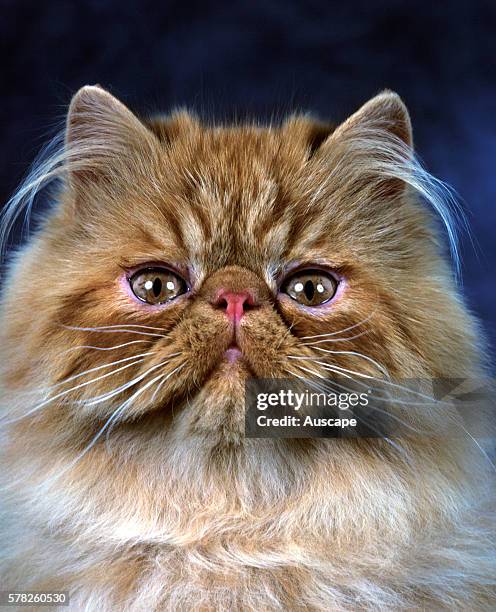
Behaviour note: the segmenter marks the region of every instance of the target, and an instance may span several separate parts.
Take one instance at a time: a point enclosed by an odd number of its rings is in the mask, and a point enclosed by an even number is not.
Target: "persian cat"
[[[48,207],[26,245],[9,254],[1,305],[1,588],[70,591],[69,610],[216,610],[494,610],[496,578],[491,499],[493,471],[480,443],[471,436],[436,435],[443,408],[421,414],[413,401],[402,418],[425,427],[430,435],[353,439],[251,439],[244,435],[244,390],[246,378],[313,378],[326,386],[340,373],[402,385],[406,379],[477,378],[485,372],[481,335],[461,297],[445,249],[450,243],[457,262],[456,235],[449,195],[415,160],[409,114],[397,94],[381,92],[338,127],[303,116],[291,116],[279,125],[208,125],[186,111],[142,120],[101,87],[86,86],[71,101],[61,146],[36,166],[4,211],[0,237],[3,245],[21,211],[29,211],[37,191],[55,182]]]

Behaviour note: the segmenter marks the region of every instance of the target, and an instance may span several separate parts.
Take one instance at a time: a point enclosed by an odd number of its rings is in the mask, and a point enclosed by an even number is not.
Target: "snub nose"
[[[227,290],[221,289],[217,293],[212,303],[216,308],[223,309],[228,317],[235,323],[238,323],[245,311],[256,305],[253,294],[249,290],[235,292]]]

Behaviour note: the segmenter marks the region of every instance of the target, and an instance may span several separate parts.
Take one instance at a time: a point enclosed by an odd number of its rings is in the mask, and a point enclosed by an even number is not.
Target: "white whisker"
[[[353,351],[347,351],[339,350],[337,351],[316,347],[315,350],[326,353],[331,354],[345,354],[352,355],[360,357],[369,362],[379,369],[386,377],[389,377],[389,373],[387,372],[386,368],[370,357],[359,352]]]
[[[369,321],[375,313],[377,311],[375,310],[365,318],[357,323],[343,329],[339,330],[329,333],[302,337],[299,339],[303,340],[325,337],[334,336],[351,330]]]
[[[313,346],[318,345],[324,343],[334,343],[354,340],[367,334],[370,333],[368,329],[364,331],[359,333],[348,337],[342,338],[326,338],[313,342],[303,343],[303,346]]]
[[[45,389],[47,392],[59,387],[88,374],[120,364],[140,358],[153,355],[157,353],[157,351],[151,351],[149,352],[143,353],[132,356],[118,360],[88,369],[82,372],[72,376],[57,383]]]
[[[172,372],[162,375],[165,377],[159,384],[152,395],[151,402],[153,402],[159,391],[162,387],[165,382],[175,373],[183,368],[186,364],[187,363],[184,363],[179,366],[175,368]]]
[[[162,331],[167,332],[168,330],[164,328],[135,324],[127,324],[125,323],[123,324],[106,325],[91,327],[85,327],[69,326],[63,325],[64,328],[69,329],[86,331],[89,330],[104,330],[118,328],[131,328],[148,329],[158,331]]]
[[[92,440],[78,456],[66,466],[56,475],[51,478],[52,483],[58,479],[75,465],[94,447],[96,443],[100,438],[113,421],[115,421],[126,408],[128,399],[116,409],[108,419]]]
[[[167,336],[163,334],[159,334],[150,332],[136,331],[132,329],[125,328],[111,329],[103,328],[101,329],[88,327],[88,328],[66,326],[62,326],[66,329],[77,331],[86,331],[94,333],[126,333],[145,336],[152,337],[166,338]]]
[[[458,422],[457,424],[466,434],[473,442],[483,455],[489,463],[496,474],[496,466],[494,462],[493,462],[488,454],[473,435],[460,423]]]
[[[80,384],[59,393],[54,396],[42,401],[41,403],[36,405],[30,410],[19,417],[4,422],[5,426],[23,419],[39,410],[52,402],[65,396],[71,392],[98,381],[114,375],[115,373],[136,365],[144,361],[144,357],[139,358],[134,357],[135,361],[103,375]],[[67,382],[72,379],[68,379],[59,385]],[[127,358],[126,361],[127,361],[134,358]],[[82,374],[87,374],[90,370]],[[97,369],[105,366],[99,366]],[[79,375],[75,376],[79,378]]]
[[[381,379],[371,375],[359,372],[317,360],[310,357],[287,356],[291,359],[309,360],[320,365],[325,369],[349,378],[353,379],[352,374],[370,380],[377,381],[384,385],[404,391],[420,397],[427,400],[431,403],[434,402],[439,405],[444,403],[443,400],[439,400],[418,391],[409,388],[387,379]],[[356,384],[360,384],[360,381],[355,380]]]
[[[168,363],[171,357],[180,355],[180,353],[175,353],[170,355],[169,355],[167,359],[162,361],[148,369],[147,371],[139,375],[132,380],[127,382],[119,387],[103,394],[86,400],[79,400],[77,403],[87,406],[93,406],[112,398],[138,383],[151,372]]]
[[[342,385],[333,380],[333,382],[325,378],[325,385],[309,380],[289,370],[286,370],[318,391],[326,393],[328,392],[329,388],[333,389],[333,385],[349,392],[354,390],[344,385]],[[417,434],[423,433],[393,413],[371,404],[369,407],[375,411],[390,417],[411,431]],[[363,420],[369,427],[372,427],[367,419],[364,419],[363,414],[360,414],[359,419]],[[377,429],[373,428],[376,433],[380,433]],[[301,368],[297,363],[295,366]]]
[[[302,356],[288,355],[288,358],[300,361],[311,361],[312,363],[316,363],[322,366],[326,369],[330,369],[326,363],[324,362],[319,361],[316,359],[312,357]],[[323,376],[316,373],[312,371],[315,375],[321,378],[327,378]],[[348,378],[353,378],[350,375],[343,373],[343,377],[344,376]],[[342,369],[344,373],[347,370],[343,369]],[[352,371],[350,371],[351,375]]]
[[[496,472],[496,466],[488,454],[473,435],[457,420],[456,425],[469,437],[489,463],[492,469]],[[396,420],[402,425],[406,427],[415,433],[422,434],[422,432],[407,423],[402,419],[393,413],[386,411],[376,406],[372,405],[373,410],[383,413]],[[310,385],[324,391],[326,390],[319,384],[308,380],[288,370],[287,371]],[[403,405],[429,405],[427,404],[406,402],[401,400],[400,403]],[[345,390],[351,391],[349,388],[334,381],[331,382],[333,384]],[[389,441],[395,448],[397,447],[389,438],[385,437],[383,438]],[[439,401],[432,399],[432,402],[440,403]],[[304,369],[298,364],[294,364],[299,368]],[[394,402],[392,398],[389,401]],[[396,448],[399,450],[400,450],[400,446]],[[445,415],[449,417],[451,415]],[[370,423],[366,423],[370,426]]]
[[[186,364],[186,362],[175,368],[172,372],[168,373],[162,373],[155,377],[141,388],[130,398],[125,402],[127,406],[131,404],[134,399],[143,392],[150,387],[156,382],[161,380],[158,388],[160,388],[166,380],[170,378],[174,373],[182,369]],[[108,443],[108,438],[111,428],[107,429],[106,442],[106,446]],[[151,398],[150,403],[152,403],[155,397],[157,390],[157,388]],[[165,365],[163,363],[158,365]],[[150,369],[148,372],[152,371]]]
[[[333,388],[336,387],[345,391],[354,393],[353,389],[334,380],[324,379],[326,387],[321,385],[321,384],[310,381],[308,381],[309,384],[325,392],[327,391],[327,387]],[[402,419],[396,415],[381,408],[373,404],[368,404],[374,411],[379,412],[391,417],[402,425],[414,432],[419,434],[423,433],[407,423]],[[413,403],[382,396],[371,396],[374,398],[383,401],[389,402],[395,405],[407,405],[424,406],[428,404],[424,403]],[[302,368],[297,363],[296,366]]]
[[[371,380],[377,381],[389,387],[397,389],[417,396],[427,400],[429,404],[435,403],[439,405],[446,403],[442,400],[439,400],[423,393],[396,383],[390,380],[377,378],[377,377],[350,370],[347,370],[338,366],[329,366],[329,364],[324,364],[324,362],[317,362],[322,364],[330,371],[340,374],[344,371],[352,374],[356,374],[357,376]],[[360,385],[360,381],[355,380],[356,383]],[[423,403],[418,405],[424,405]]]
[[[90,345],[83,345],[70,348],[59,354],[61,355],[78,350],[85,349],[91,349],[99,351],[109,351],[114,350],[125,347],[131,345],[141,343],[153,344],[155,342],[152,340],[134,340],[129,342],[109,347],[98,347]]]
[[[375,399],[394,404],[400,403],[405,406],[431,406],[433,402],[438,404],[443,403],[430,397],[431,402],[412,402],[408,400],[400,399],[388,396],[380,395],[374,395]],[[351,376],[346,376],[338,372],[334,372],[340,375],[350,379],[357,385],[359,385],[368,391],[377,391],[378,389],[370,384],[366,384],[360,380],[356,380]],[[295,366],[308,372],[315,374],[315,376],[319,376],[316,372],[307,369],[295,362]],[[346,390],[350,390],[349,388],[333,380],[331,383]],[[330,383],[332,381],[324,375],[319,377]],[[403,390],[410,391],[407,387],[401,387]],[[387,381],[380,379],[376,379],[383,383]],[[333,371],[328,368],[324,368],[328,371]]]

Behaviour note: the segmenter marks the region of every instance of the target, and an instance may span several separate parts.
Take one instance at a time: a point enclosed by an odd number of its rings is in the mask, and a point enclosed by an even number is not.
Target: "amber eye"
[[[129,280],[130,286],[135,296],[142,301],[152,305],[161,304],[171,301],[188,290],[186,283],[182,278],[168,270],[163,268],[145,268],[134,273]]]
[[[318,306],[327,302],[335,295],[338,284],[336,280],[331,274],[318,270],[301,270],[296,273],[287,279],[282,286],[282,291],[299,303],[306,306]]]

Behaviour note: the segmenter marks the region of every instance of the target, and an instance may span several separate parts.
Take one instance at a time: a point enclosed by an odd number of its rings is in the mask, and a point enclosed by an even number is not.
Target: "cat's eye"
[[[287,279],[282,286],[280,290],[302,305],[313,307],[322,305],[331,300],[336,292],[338,283],[334,277],[329,273],[319,270],[307,270],[298,271]]]
[[[135,296],[142,301],[152,305],[162,304],[170,301],[187,292],[188,288],[185,281],[181,277],[167,269],[163,268],[154,267],[142,269],[134,273],[129,280],[130,287]]]

